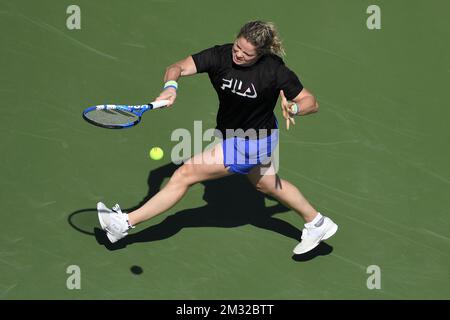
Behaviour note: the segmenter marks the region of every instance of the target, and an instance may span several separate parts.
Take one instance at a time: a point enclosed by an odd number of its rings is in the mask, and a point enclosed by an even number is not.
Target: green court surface
[[[30,1],[0,0],[0,99],[1,103],[0,174],[0,299],[450,299],[450,153],[449,142],[450,26],[448,1],[397,1],[340,0],[277,1],[145,0],[123,1],[52,0]],[[204,129],[214,126],[218,100],[205,74],[181,79],[177,103],[172,109],[148,112],[139,126],[125,130],[109,130],[88,125],[81,117],[82,110],[91,105],[108,103],[141,104],[155,98],[161,90],[163,74],[167,65],[210,46],[233,41],[238,28],[252,18],[276,22],[287,50],[286,63],[317,97],[321,107],[319,113],[298,119],[295,128],[280,131],[280,176],[296,185],[320,211],[339,223],[339,232],[309,256],[299,257],[291,253],[301,235],[302,221],[296,214],[253,190],[241,175],[194,186],[176,207],[133,230],[126,243],[116,248],[103,244],[95,210],[98,200],[111,206],[118,202],[124,208],[134,207],[165,184],[173,169],[169,155],[176,143],[169,138],[175,128],[193,129],[193,122],[201,119]],[[368,30],[366,8],[373,3],[381,7],[381,30]],[[81,30],[66,29],[67,9],[72,3],[81,7]],[[81,270],[81,289],[67,289],[68,267],[76,264]],[[368,266],[379,266],[381,273],[381,289],[368,290]],[[148,159],[148,150],[153,146],[160,146],[167,152],[161,162]]]

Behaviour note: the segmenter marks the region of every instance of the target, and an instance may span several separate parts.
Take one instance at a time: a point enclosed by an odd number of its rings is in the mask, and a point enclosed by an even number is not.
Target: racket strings
[[[129,117],[133,117],[133,119],[136,115],[133,113],[128,111],[120,110],[116,110],[114,111],[124,116]]]
[[[112,110],[104,109],[106,110],[96,110],[89,112],[85,115],[86,118],[98,124],[108,126],[133,124],[139,120],[139,116],[132,112],[118,109]]]

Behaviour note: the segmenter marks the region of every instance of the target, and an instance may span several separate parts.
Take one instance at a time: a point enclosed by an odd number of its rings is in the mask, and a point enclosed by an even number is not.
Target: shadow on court
[[[97,224],[97,213],[95,208],[78,210],[72,213],[68,219],[69,224],[75,229],[85,234],[94,235],[98,243],[105,246],[109,250],[116,250],[124,248],[128,245],[135,243],[157,241],[166,239],[178,233],[184,228],[212,227],[231,228],[249,224],[259,228],[269,230],[298,241],[301,239],[301,231],[286,221],[273,217],[276,214],[290,211],[280,203],[267,208],[265,201],[265,195],[255,190],[245,176],[239,175],[233,175],[220,179],[203,182],[204,188],[203,200],[208,204],[201,207],[182,210],[171,215],[158,224],[149,227],[141,231],[133,233],[114,244],[110,243],[103,230],[95,227],[92,233],[92,227]],[[126,213],[139,207],[158,192],[164,179],[171,176],[178,166],[171,163],[150,172],[148,179],[149,192],[141,202],[133,208],[123,209]],[[293,255],[292,259],[296,261],[308,261],[319,255],[328,255],[334,248],[322,242],[318,247],[306,254],[300,255]],[[84,218],[80,218],[83,213]]]

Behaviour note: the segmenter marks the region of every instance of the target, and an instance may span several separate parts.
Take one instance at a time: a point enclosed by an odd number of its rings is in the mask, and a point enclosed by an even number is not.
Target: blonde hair
[[[285,52],[278,34],[278,32],[275,26],[272,22],[265,22],[257,20],[248,22],[241,28],[237,36],[237,38],[243,37],[252,44],[256,47],[256,50],[259,55],[268,54],[273,54],[282,57],[285,55]]]

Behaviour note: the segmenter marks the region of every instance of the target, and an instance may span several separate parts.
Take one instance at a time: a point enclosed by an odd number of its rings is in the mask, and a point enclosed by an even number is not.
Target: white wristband
[[[177,82],[173,80],[168,80],[170,81],[167,81],[164,85],[163,91],[164,90],[170,87],[174,88],[176,91],[178,88],[178,84]]]
[[[294,115],[298,115],[299,111],[300,113],[300,108],[295,102],[292,106],[291,104],[291,111]]]

